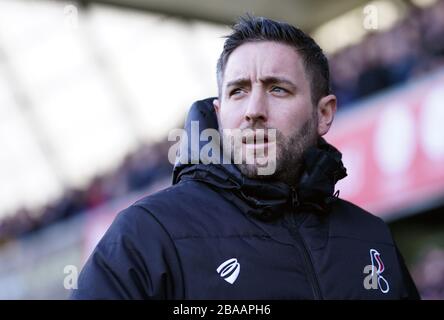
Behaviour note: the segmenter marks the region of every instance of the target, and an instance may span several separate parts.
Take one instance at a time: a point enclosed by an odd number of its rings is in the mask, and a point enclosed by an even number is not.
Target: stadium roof
[[[369,1],[362,0],[343,0],[337,1],[315,0],[281,0],[277,1],[263,0],[209,0],[205,1],[199,0],[183,0],[179,1],[175,0],[81,0],[80,3],[86,5],[97,3],[104,4],[111,4],[116,6],[142,10],[181,17],[187,19],[195,19],[226,24],[231,24],[238,16],[248,12],[257,15],[263,15],[272,18],[286,21],[295,25],[307,31],[311,31],[320,25],[332,19],[345,12],[363,5]]]

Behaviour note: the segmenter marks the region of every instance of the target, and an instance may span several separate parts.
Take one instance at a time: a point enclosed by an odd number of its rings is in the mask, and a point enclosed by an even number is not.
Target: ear
[[[329,130],[333,121],[337,106],[337,100],[335,95],[330,94],[330,95],[325,96],[319,100],[317,107],[318,119],[318,132],[319,136],[325,135]]]
[[[214,99],[213,101],[213,105],[217,115],[218,113],[219,115],[220,109],[220,103],[218,99]]]

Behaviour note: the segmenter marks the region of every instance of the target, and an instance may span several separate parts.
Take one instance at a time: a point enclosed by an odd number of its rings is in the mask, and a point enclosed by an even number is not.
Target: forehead
[[[224,74],[224,83],[237,78],[257,78],[267,76],[275,76],[284,77],[297,82],[305,80],[305,74],[301,56],[293,46],[281,43],[269,41],[261,41],[259,42],[248,42],[240,46],[233,51],[228,59]]]

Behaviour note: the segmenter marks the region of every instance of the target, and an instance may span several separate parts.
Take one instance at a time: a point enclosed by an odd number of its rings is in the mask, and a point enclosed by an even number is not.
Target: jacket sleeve
[[[180,266],[175,247],[168,233],[152,214],[142,207],[131,206],[118,214],[116,218],[87,261],[78,279],[78,288],[73,290],[70,299],[172,299],[181,297],[182,285]]]
[[[404,260],[397,246],[396,247],[396,252],[400,266],[403,282],[405,289],[405,294],[402,298],[402,299],[409,300],[419,300],[421,299],[415,284],[408,270]]]

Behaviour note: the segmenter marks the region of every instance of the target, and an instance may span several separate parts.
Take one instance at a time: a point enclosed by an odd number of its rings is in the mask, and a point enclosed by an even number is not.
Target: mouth
[[[268,136],[266,133],[259,135],[255,133],[254,134],[242,136],[242,144],[249,146],[258,146],[267,145],[269,141]]]

